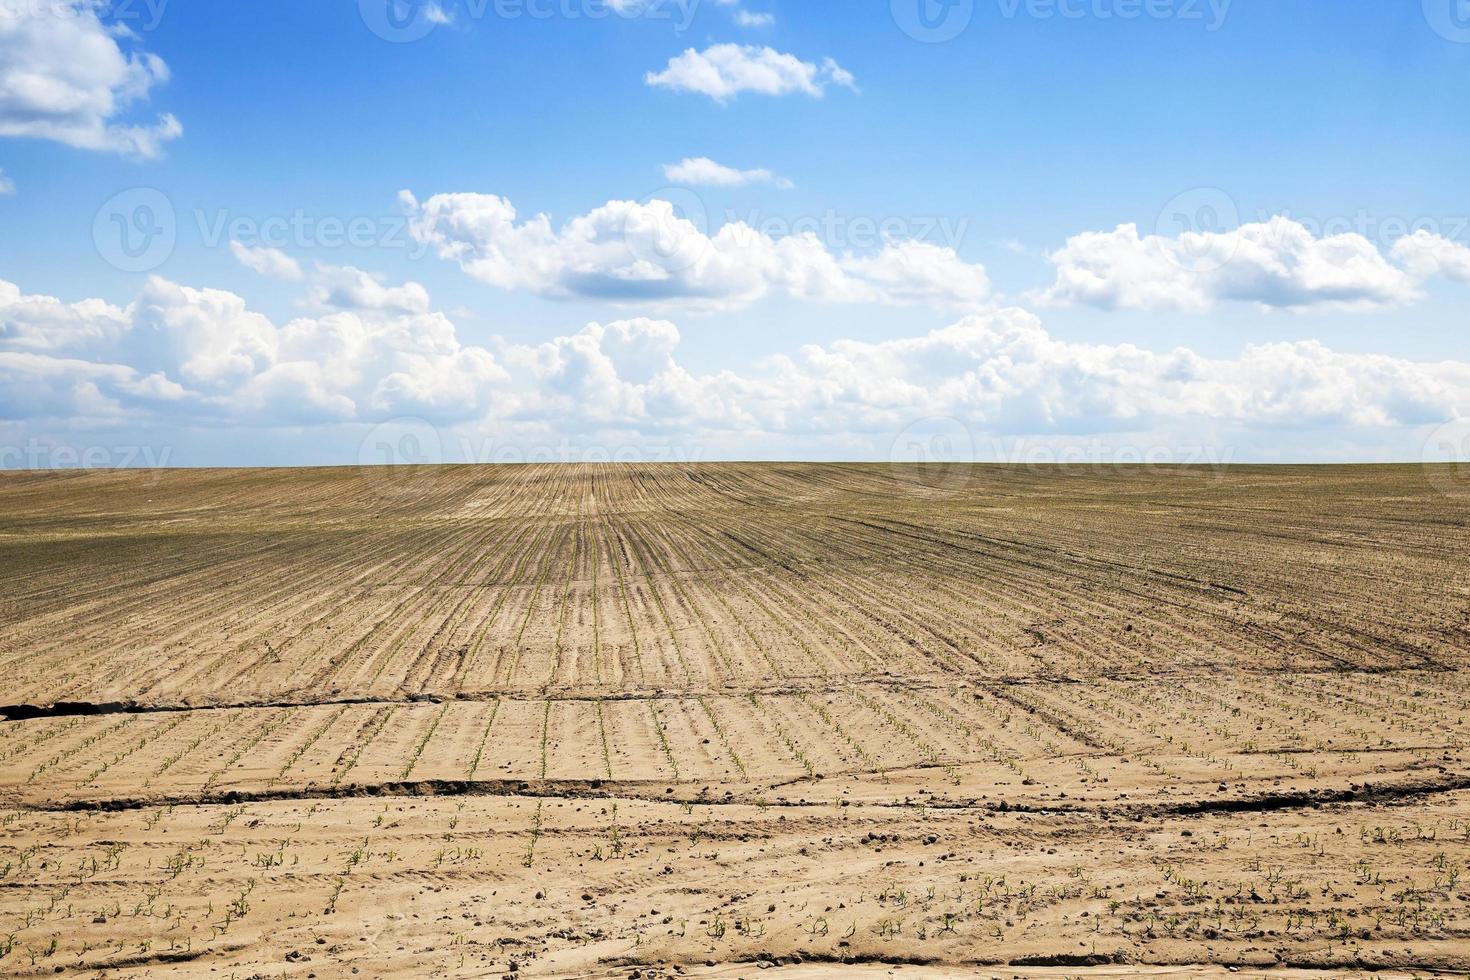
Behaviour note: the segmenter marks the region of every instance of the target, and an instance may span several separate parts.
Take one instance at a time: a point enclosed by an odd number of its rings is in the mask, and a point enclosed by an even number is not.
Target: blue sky
[[[856,3],[666,0],[333,0],[223,4],[184,0],[5,0],[0,18],[0,291],[0,465],[67,462],[49,447],[150,447],[176,465],[355,462],[382,432],[426,431],[443,459],[564,447],[571,456],[677,450],[689,457],[891,458],[912,428],[950,434],[919,449],[995,459],[1022,444],[1108,456],[1129,447],[1229,459],[1418,459],[1470,414],[1470,359],[1463,312],[1470,292],[1470,200],[1462,193],[1470,139],[1470,10],[1459,0],[1366,4],[1249,0],[902,0]],[[162,214],[174,243],[139,262],[118,259],[121,228]],[[398,44],[373,32],[392,5],[423,38]],[[335,224],[368,228],[355,247],[331,240]],[[921,14],[947,39],[915,39]]]

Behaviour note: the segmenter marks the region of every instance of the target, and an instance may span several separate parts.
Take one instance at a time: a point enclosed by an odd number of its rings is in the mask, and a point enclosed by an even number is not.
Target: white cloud
[[[749,28],[758,28],[771,26],[775,20],[774,15],[769,13],[755,13],[741,9],[736,12],[734,16],[735,23],[739,26]]]
[[[0,344],[0,420],[57,419],[68,425],[91,420],[114,421],[142,419],[149,411],[175,412],[186,395],[180,387],[160,377],[142,375],[125,365],[97,363],[83,359],[4,350]]]
[[[1049,256],[1057,271],[1055,283],[1039,297],[1043,302],[1060,305],[1081,303],[1107,309],[1128,308],[1202,310],[1223,302],[1247,302],[1275,308],[1368,308],[1402,304],[1418,297],[1418,280],[1387,260],[1369,240],[1352,232],[1318,238],[1300,223],[1279,216],[1223,233],[1185,233],[1176,238],[1140,234],[1135,224],[1123,224],[1111,232],[1090,232],[1071,237],[1064,247]]]
[[[848,88],[856,91],[856,80],[853,74],[840,66],[834,59],[828,57],[823,59],[820,75],[829,79],[833,84]]]
[[[688,378],[672,357],[681,337],[675,325],[667,321],[639,318],[606,324],[591,323],[579,333],[532,346],[513,346],[505,352],[507,363],[519,381],[522,414],[537,418],[561,417],[592,425],[635,425],[648,420],[657,407],[658,392],[666,387],[670,378]]]
[[[297,261],[278,249],[267,246],[247,246],[232,240],[230,246],[233,256],[245,267],[264,277],[288,281],[295,281],[303,278],[303,273],[300,265]]]
[[[856,86],[853,76],[830,58],[824,59],[821,65],[805,62],[793,55],[776,51],[770,47],[724,43],[712,45],[701,52],[691,48],[671,59],[663,71],[646,73],[645,82],[651,86],[703,94],[723,103],[745,92],[776,96],[798,93],[821,98],[829,84],[852,88]]]
[[[754,183],[769,183],[786,190],[794,186],[790,180],[774,175],[770,170],[762,168],[742,170],[722,165],[707,157],[684,158],[680,163],[664,165],[663,170],[666,179],[673,183],[694,186],[722,186],[729,187],[742,186]]]
[[[120,122],[120,117],[135,104],[147,101],[153,88],[169,80],[168,66],[156,55],[136,49],[137,37],[124,28],[105,26],[98,17],[98,0],[58,0],[45,4],[22,4],[0,15],[0,136],[48,139],[81,149],[115,152],[142,158],[158,156],[163,145],[183,133],[177,118],[166,113],[150,124]]]
[[[501,344],[497,354],[459,342],[453,323],[437,312],[337,311],[276,325],[229,292],[188,287],[154,278],[126,308],[28,295],[0,280],[0,419],[124,425],[154,422],[227,427],[330,426],[416,416],[438,425],[475,424],[503,439],[525,433],[621,431],[637,442],[669,436],[684,446],[733,445],[849,446],[882,456],[891,440],[918,419],[952,418],[978,437],[1075,440],[1169,431],[1208,443],[1223,428],[1250,451],[1281,446],[1286,434],[1324,433],[1403,432],[1470,415],[1470,362],[1421,363],[1387,356],[1336,352],[1315,341],[1248,346],[1234,358],[1209,358],[1184,348],[1157,352],[1126,344],[1087,344],[1057,340],[1029,311],[1006,309],[968,316],[938,331],[878,342],[842,340],[766,359],[750,370],[694,373],[679,362],[679,329],[670,321],[638,317],[599,324],[537,344]]]
[[[129,328],[126,310],[92,298],[69,304],[48,295],[24,295],[15,284],[0,280],[0,348],[40,351],[104,349]]]
[[[1162,427],[1207,432],[1217,425],[1268,433],[1291,429],[1427,425],[1470,413],[1470,363],[1417,363],[1384,356],[1337,353],[1314,341],[1250,346],[1234,359],[1208,359],[1186,349],[1158,353],[1127,345],[1079,344],[1055,340],[1026,310],[1010,309],[972,316],[922,336],[874,343],[850,340],[804,347],[797,356],[771,358],[760,372],[693,375],[676,361],[677,329],[666,321],[636,320],[589,326],[577,335],[505,353],[520,392],[521,417],[567,424],[624,425],[646,432],[743,432],[818,437],[897,433],[916,420],[931,417],[955,418],[978,434],[1041,436],[1148,431]]]
[[[319,306],[342,310],[365,311],[380,311],[389,313],[420,314],[429,312],[430,298],[426,289],[414,281],[398,286],[384,286],[377,277],[357,268],[320,265],[317,269],[310,299]]]
[[[477,279],[507,289],[525,289],[554,298],[583,297],[658,308],[677,306],[705,309],[740,308],[774,292],[820,302],[928,303],[940,307],[976,308],[984,299],[989,287],[983,266],[963,262],[952,249],[911,241],[888,242],[876,255],[835,254],[812,233],[775,238],[736,220],[709,234],[667,201],[614,201],[570,220],[558,231],[544,213],[519,222],[513,205],[496,195],[440,194],[420,202],[405,190],[400,197],[408,211],[412,236]]]
[[[420,283],[408,282],[398,286],[385,286],[377,276],[354,267],[318,263],[311,272],[307,304],[320,309],[356,311],[375,311],[392,314],[428,313],[431,304],[427,290]],[[240,263],[265,277],[289,281],[299,281],[306,278],[300,263],[280,250],[267,246],[249,247],[232,240],[230,249]]]
[[[1397,239],[1392,250],[1393,258],[1405,267],[1410,274],[1421,280],[1441,276],[1462,283],[1470,283],[1470,248],[1423,229]]]
[[[311,424],[338,421],[372,421],[408,414],[439,422],[483,417],[509,377],[493,355],[483,348],[462,345],[450,320],[419,303],[422,288],[386,287],[357,270],[328,269],[327,283],[364,303],[361,310],[339,310],[278,324],[249,309],[243,297],[221,290],[191,288],[154,277],[124,309],[94,299],[68,304],[49,297],[25,295],[10,282],[0,281],[0,418],[61,418],[164,417],[225,424]]]
[[[875,297],[880,296],[893,304],[922,303],[979,307],[990,294],[990,283],[982,265],[964,263],[952,249],[913,239],[886,245],[877,255],[865,258],[849,258],[842,263],[847,273],[870,286]]]
[[[13,181],[0,170],[0,196],[5,196],[14,195],[16,191],[16,186]]]
[[[1422,229],[1398,239],[1386,254],[1361,234],[1345,233],[1318,237],[1303,225],[1278,215],[1228,232],[1184,233],[1176,238],[1140,234],[1135,224],[1123,224],[1111,232],[1089,232],[1070,237],[1064,247],[1047,256],[1057,270],[1054,284],[1034,297],[1049,305],[1085,304],[1105,309],[1155,309],[1204,310],[1226,302],[1253,303],[1266,308],[1355,310],[1404,305],[1421,297],[1423,283],[1437,275],[1461,283],[1470,282],[1470,248]]]
[[[1187,418],[1261,425],[1296,424],[1384,425],[1417,423],[1451,417],[1470,408],[1470,364],[1416,364],[1388,357],[1338,354],[1315,342],[1250,346],[1236,359],[1208,359],[1186,349],[1155,353],[1129,345],[1079,344],[1051,339],[1034,315],[1013,309],[971,317],[920,338],[874,343],[842,341],[827,348],[808,347],[792,370],[825,398],[881,406],[890,400],[908,412],[950,415],[1002,432],[1084,431],[1140,427]]]

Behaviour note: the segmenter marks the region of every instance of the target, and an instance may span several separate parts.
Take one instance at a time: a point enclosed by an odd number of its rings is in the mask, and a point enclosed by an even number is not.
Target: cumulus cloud
[[[1389,357],[1335,353],[1316,341],[1249,346],[1236,359],[1209,359],[1183,348],[1160,353],[1126,345],[1068,343],[1051,338],[1033,314],[1013,309],[971,317],[920,338],[876,343],[842,342],[827,348],[808,348],[792,370],[813,379],[824,397],[880,405],[889,398],[906,408],[976,420],[999,432],[1040,432],[1142,427],[1187,417],[1260,425],[1371,425],[1412,424],[1452,417],[1470,407],[1470,364],[1416,364]]]
[[[100,420],[117,425],[154,421],[227,427],[332,426],[414,416],[439,425],[472,424],[510,436],[518,432],[625,432],[633,439],[671,437],[686,445],[877,446],[920,419],[942,417],[1000,438],[1089,438],[1101,433],[1186,432],[1203,441],[1222,426],[1277,447],[1284,433],[1413,429],[1470,416],[1470,362],[1425,363],[1381,355],[1336,352],[1316,341],[1251,345],[1233,357],[1207,357],[1188,349],[1150,350],[1127,344],[1076,343],[1057,339],[1028,311],[1012,308],[971,314],[940,330],[880,342],[841,340],[763,359],[750,369],[694,372],[680,362],[680,330],[669,320],[641,317],[594,323],[538,344],[500,343],[495,352],[462,343],[444,315],[387,302],[274,323],[232,292],[193,288],[154,277],[127,307],[30,295],[0,279],[0,421],[58,420],[66,424]],[[370,276],[367,293],[393,289]]]
[[[735,220],[708,234],[666,200],[610,202],[555,229],[545,213],[520,221],[513,205],[499,196],[467,193],[436,195],[421,202],[406,190],[401,196],[414,237],[479,280],[507,289],[526,289],[544,296],[593,298],[658,307],[739,308],[774,292],[819,302],[871,302],[898,305],[917,303],[972,309],[986,299],[989,283],[983,266],[963,262],[953,249],[917,241],[888,242],[874,255],[837,254],[811,233],[774,237]]]
[[[248,246],[232,241],[230,250],[241,264],[265,277],[288,281],[310,280],[305,304],[318,309],[379,312],[391,314],[419,314],[428,312],[431,304],[427,290],[420,283],[408,282],[395,286],[384,284],[381,278],[358,268],[320,263],[315,265],[309,277],[303,270],[299,262],[279,249],[267,246]]]
[[[515,424],[839,438],[901,429],[908,419],[949,416],[985,432],[1053,435],[1226,424],[1253,431],[1424,425],[1470,416],[1470,365],[1460,362],[1419,363],[1387,356],[1339,353],[1315,341],[1250,346],[1233,358],[1056,340],[1033,314],[1017,309],[984,311],[992,292],[985,271],[946,248],[915,240],[893,241],[863,255],[833,253],[812,234],[773,238],[736,221],[708,234],[666,202],[611,202],[556,228],[545,214],[521,220],[510,203],[492,195],[439,195],[421,202],[404,192],[412,234],[483,281],[549,296],[592,296],[655,307],[667,301],[731,307],[774,293],[823,302],[873,302],[961,307],[971,314],[939,331],[881,342],[840,341],[765,360],[756,370],[695,374],[679,363],[679,329],[667,319],[637,317],[592,325],[538,345],[467,346],[419,283],[393,284],[359,268],[318,264],[307,271],[279,250],[231,245],[238,260],[263,274],[304,280],[304,317],[276,323],[235,294],[152,278],[125,307],[92,298],[69,302],[0,281],[0,419],[184,417],[241,425],[305,425],[371,421],[407,414],[443,421],[504,419]],[[1284,307],[1402,303],[1433,275],[1470,282],[1470,248],[1425,231],[1403,237],[1385,255],[1355,235],[1320,238],[1280,218],[1197,241],[1140,236],[1134,227],[1074,238],[1053,258],[1060,272],[1048,299],[1112,306],[1198,308],[1228,299]],[[1226,262],[1208,262],[1229,236]]]
[[[319,309],[376,312],[391,314],[420,314],[429,312],[431,303],[428,291],[419,283],[410,281],[399,285],[388,285],[378,276],[355,267],[316,263],[308,274],[299,262],[279,249],[267,246],[248,246],[232,241],[231,249],[236,259],[248,268],[268,278],[290,281],[308,280],[309,284],[303,305]]]
[[[453,324],[441,314],[428,311],[422,288],[387,287],[356,269],[329,269],[324,288],[341,294],[334,310],[280,324],[250,309],[244,298],[224,290],[191,288],[153,276],[126,308],[91,299],[69,304],[50,297],[23,294],[16,285],[0,280],[0,387],[6,388],[5,417],[100,417],[152,413],[243,424],[308,424],[335,421],[369,421],[407,414],[440,421],[484,417],[508,375],[489,350],[460,344]]]
[[[560,417],[575,418],[585,424],[636,425],[659,413],[659,392],[668,388],[670,379],[691,380],[672,358],[680,339],[677,327],[668,321],[638,318],[604,324],[592,323],[575,335],[556,338],[540,345],[515,345],[505,352],[507,363],[520,381],[522,410],[532,418]]]
[[[793,55],[765,46],[724,43],[710,46],[701,52],[691,48],[671,59],[664,70],[645,74],[645,83],[650,86],[706,95],[723,103],[745,92],[775,96],[799,93],[818,98],[823,96],[829,84],[855,89],[855,78],[832,58],[826,58],[819,64],[806,62]]]
[[[771,358],[759,372],[693,375],[677,362],[678,329],[666,321],[642,319],[590,325],[578,334],[508,351],[505,358],[521,390],[522,417],[637,427],[643,431],[741,432],[819,437],[898,432],[917,419],[949,416],[979,432],[1023,436],[1146,431],[1161,427],[1205,429],[1220,425],[1267,431],[1332,427],[1419,426],[1470,414],[1470,363],[1423,364],[1385,356],[1339,353],[1313,341],[1250,346],[1233,359],[1209,359],[1187,349],[1157,352],[1126,345],[1069,343],[1052,338],[1033,314],[1017,308],[974,315],[925,335],[881,342],[845,341],[803,347],[797,355]]]
[[[51,296],[23,294],[17,285],[0,279],[0,348],[31,351],[94,350],[104,349],[129,328],[128,311],[100,300],[88,299],[69,304]]]
[[[1140,234],[1135,224],[1122,224],[1112,231],[1077,234],[1048,258],[1056,268],[1056,282],[1039,297],[1043,302],[1060,305],[1084,304],[1102,308],[1202,310],[1222,302],[1247,302],[1275,308],[1368,308],[1402,304],[1418,297],[1418,279],[1384,257],[1375,245],[1361,235],[1350,233],[1318,237],[1301,224],[1279,215],[1267,221],[1247,224],[1228,232],[1186,232],[1177,237]]]
[[[1470,283],[1470,248],[1422,229],[1399,239],[1385,252],[1359,233],[1317,236],[1299,222],[1278,216],[1225,232],[1186,232],[1176,237],[1140,234],[1135,224],[1124,224],[1109,232],[1089,232],[1070,237],[1064,247],[1047,256],[1056,269],[1055,283],[1033,297],[1043,305],[1088,305],[1103,309],[1204,310],[1229,302],[1252,303],[1264,308],[1293,309],[1364,310],[1404,305],[1421,297],[1424,283],[1435,276]]]
[[[174,116],[165,113],[150,123],[128,123],[121,118],[132,107],[148,100],[154,87],[168,81],[170,71],[160,57],[138,49],[138,38],[123,26],[107,26],[99,19],[100,0],[57,0],[46,4],[22,4],[0,17],[0,136],[48,139],[81,149],[115,152],[141,158],[157,157],[165,143],[182,135],[182,126]]]
[[[0,169],[0,196],[7,196],[15,194],[16,187],[13,181]]]
[[[842,264],[845,271],[861,283],[876,297],[898,304],[923,303],[942,306],[953,305],[974,307],[982,304],[990,293],[990,282],[982,265],[964,263],[953,249],[915,240],[906,240],[887,245],[875,256],[845,259]]]
[[[311,300],[317,305],[341,310],[372,311],[407,314],[420,314],[429,312],[430,298],[426,289],[414,281],[398,286],[385,286],[378,277],[357,268],[321,265],[317,268],[311,292]]]
[[[753,183],[769,183],[786,190],[794,186],[790,180],[774,175],[770,170],[762,168],[741,170],[722,165],[707,157],[684,158],[680,163],[664,165],[663,170],[666,179],[673,183],[695,186],[717,186],[730,187],[743,186]]]
[[[1440,275],[1459,283],[1470,283],[1470,248],[1423,229],[1397,239],[1392,250],[1393,258],[1403,265],[1411,275],[1421,280]]]
[[[187,397],[179,386],[159,376],[145,376],[124,365],[97,363],[83,359],[5,350],[0,346],[0,420],[58,419],[68,423],[87,420],[137,420],[152,412],[171,412]]]
[[[281,250],[267,246],[247,246],[232,240],[230,246],[233,256],[244,266],[260,275],[270,278],[288,281],[300,280],[304,277],[300,264]]]

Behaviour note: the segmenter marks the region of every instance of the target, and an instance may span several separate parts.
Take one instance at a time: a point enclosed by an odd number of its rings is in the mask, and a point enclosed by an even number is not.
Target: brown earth
[[[1128,469],[731,464],[688,466],[570,466],[0,474],[0,972],[8,975],[425,976],[1315,976],[1470,973],[1470,673],[1470,501],[1445,474],[1414,467]]]

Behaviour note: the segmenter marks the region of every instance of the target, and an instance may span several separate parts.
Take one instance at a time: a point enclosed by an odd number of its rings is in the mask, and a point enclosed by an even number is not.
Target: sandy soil
[[[0,474],[0,974],[141,976],[1088,977],[1463,975],[1470,971],[1470,673],[1470,502],[1413,467],[1128,470],[778,465]]]

